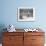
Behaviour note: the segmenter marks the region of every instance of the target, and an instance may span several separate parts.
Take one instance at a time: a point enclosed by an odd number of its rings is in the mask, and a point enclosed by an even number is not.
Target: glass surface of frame
[[[17,18],[18,16],[18,21],[35,21],[35,8],[27,7],[19,7],[18,10],[18,15]]]

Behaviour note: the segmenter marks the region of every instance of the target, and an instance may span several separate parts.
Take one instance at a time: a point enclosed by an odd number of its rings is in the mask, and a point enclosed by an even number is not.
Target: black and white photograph
[[[29,8],[25,7],[27,8],[23,7],[19,7],[21,8],[18,8],[18,21],[34,21],[35,19],[35,8],[33,8],[27,7]]]

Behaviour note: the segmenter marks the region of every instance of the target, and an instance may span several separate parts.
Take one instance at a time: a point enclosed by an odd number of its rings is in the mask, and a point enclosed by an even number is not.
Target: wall
[[[46,0],[0,0],[0,26],[1,24],[0,28],[1,26],[4,27],[5,27],[9,25],[9,24],[13,24],[16,28],[28,28],[31,27],[29,28],[33,27],[34,28],[39,27],[40,24],[40,27],[45,28],[46,28],[46,7],[45,3],[46,5]],[[34,7],[35,9],[36,14],[35,12],[36,18],[34,22],[29,21],[31,22],[18,22],[17,19],[17,12],[16,12],[18,7]]]

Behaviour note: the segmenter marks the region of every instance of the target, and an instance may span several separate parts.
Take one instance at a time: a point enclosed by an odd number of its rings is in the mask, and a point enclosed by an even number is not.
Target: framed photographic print
[[[27,7],[19,7],[18,10],[18,15],[17,18],[18,16],[18,21],[35,21],[35,8]]]

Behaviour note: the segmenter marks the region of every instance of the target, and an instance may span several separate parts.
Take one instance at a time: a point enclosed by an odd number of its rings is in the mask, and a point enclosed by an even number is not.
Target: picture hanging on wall
[[[27,7],[19,7],[18,10],[18,15],[17,18],[18,16],[18,21],[35,21],[35,8]]]

